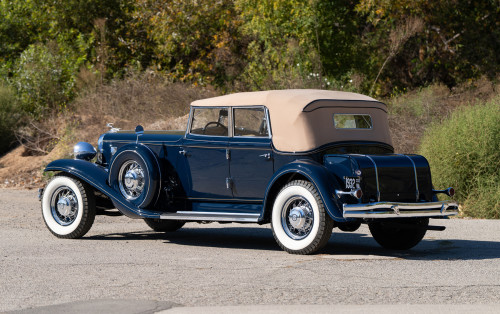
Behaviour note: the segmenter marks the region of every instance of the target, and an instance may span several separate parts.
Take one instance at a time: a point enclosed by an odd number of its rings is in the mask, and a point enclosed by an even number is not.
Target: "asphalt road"
[[[355,233],[334,232],[327,246],[319,254],[311,256],[290,255],[280,250],[274,240],[269,226],[212,223],[203,225],[191,223],[175,233],[165,234],[152,232],[143,221],[120,217],[97,216],[94,226],[84,238],[79,240],[65,240],[54,237],[44,225],[35,191],[0,189],[0,311],[28,310],[27,312],[54,312],[45,306],[57,305],[63,308],[65,303],[73,302],[73,309],[82,304],[107,307],[108,313],[113,300],[121,300],[121,313],[172,311],[184,309],[178,307],[235,306],[250,309],[254,306],[282,305],[315,305],[319,311],[329,304],[335,307],[374,305],[413,305],[420,309],[436,305],[444,309],[459,306],[471,309],[488,304],[487,310],[500,311],[500,221],[454,219],[450,220],[433,220],[431,224],[447,226],[444,232],[429,231],[423,241],[414,249],[404,252],[395,252],[383,249],[373,240],[364,226]],[[132,304],[150,304],[150,311],[136,310]]]

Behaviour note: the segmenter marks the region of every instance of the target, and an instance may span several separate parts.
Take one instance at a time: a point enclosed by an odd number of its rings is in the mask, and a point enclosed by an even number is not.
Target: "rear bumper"
[[[343,204],[343,214],[345,218],[394,218],[417,217],[444,217],[456,215],[458,214],[458,203],[451,201],[439,201],[437,202],[407,203],[393,202],[379,202],[360,204]]]

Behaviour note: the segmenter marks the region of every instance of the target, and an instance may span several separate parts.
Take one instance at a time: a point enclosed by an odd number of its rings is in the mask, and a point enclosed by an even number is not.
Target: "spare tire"
[[[160,183],[158,163],[149,151],[141,152],[137,150],[123,150],[114,157],[110,168],[109,181],[110,185],[122,194],[124,198],[135,206],[143,209],[154,202],[158,193]]]

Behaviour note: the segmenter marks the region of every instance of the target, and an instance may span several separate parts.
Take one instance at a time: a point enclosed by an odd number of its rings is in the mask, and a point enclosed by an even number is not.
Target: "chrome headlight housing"
[[[89,161],[93,159],[96,155],[96,151],[94,147],[90,144],[86,142],[78,142],[74,147],[74,158],[77,159]]]
[[[105,134],[101,134],[97,142],[98,148],[97,147],[98,151],[98,152],[103,153],[103,139]]]
[[[104,153],[103,141],[105,134],[101,134],[99,138],[97,144],[97,158],[96,162],[99,164],[102,164],[103,162],[103,151]]]

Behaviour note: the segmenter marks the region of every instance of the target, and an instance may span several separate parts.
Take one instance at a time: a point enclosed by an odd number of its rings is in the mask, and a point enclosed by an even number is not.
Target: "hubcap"
[[[144,172],[141,166],[135,161],[129,160],[123,164],[120,170],[118,179],[119,185],[120,190],[123,196],[130,200],[134,200],[140,197],[144,189],[145,182],[144,177]]]
[[[281,221],[283,229],[289,237],[296,240],[300,240],[306,238],[311,232],[314,220],[313,210],[309,202],[301,196],[294,196],[286,201],[282,209]]]
[[[59,225],[66,226],[72,224],[75,220],[77,216],[78,212],[78,200],[74,191],[70,188],[66,186],[61,186],[52,194],[51,203],[50,201],[51,212],[54,219]]]

